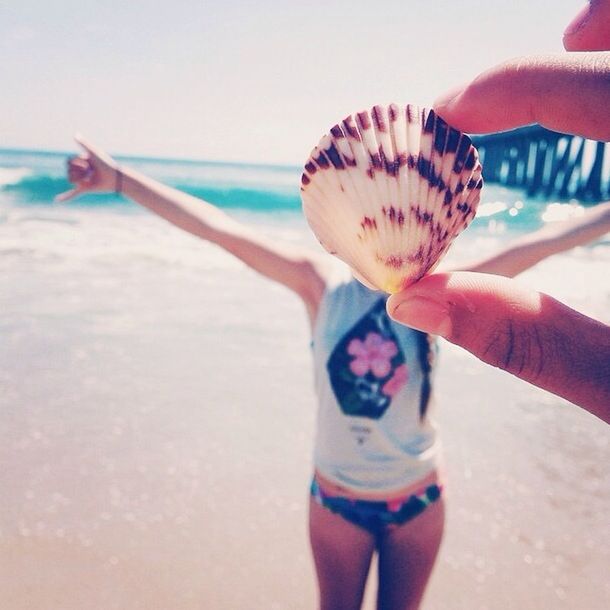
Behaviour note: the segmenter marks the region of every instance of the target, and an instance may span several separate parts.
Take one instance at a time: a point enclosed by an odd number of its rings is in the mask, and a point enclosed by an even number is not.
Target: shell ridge
[[[337,172],[337,177],[348,199],[357,201],[362,208],[364,203],[359,190],[355,186],[352,179],[352,168],[355,166],[349,161],[344,161],[341,163],[337,162],[334,168],[342,170]],[[330,147],[336,151],[336,154],[346,159],[351,159],[351,150],[345,134],[337,124],[331,130],[330,143]],[[359,234],[363,242],[370,241],[371,233],[377,229],[377,222],[375,217],[372,213],[370,216],[365,214],[360,220],[360,230]],[[356,251],[353,254],[358,261],[358,252]]]
[[[361,137],[362,146],[369,159],[368,169],[367,174],[371,181],[371,205],[380,198],[383,202],[387,201],[387,186],[379,152],[379,144],[376,139],[373,125],[375,120],[371,118],[370,114],[366,110],[356,113],[356,121]],[[388,234],[386,225],[380,217],[378,226],[379,244],[388,245]]]
[[[368,218],[376,218],[377,209],[375,208],[374,203],[376,196],[376,192],[373,181],[363,170],[369,167],[369,160],[367,151],[363,141],[362,135],[356,126],[357,120],[351,115],[342,122],[348,135],[347,142],[356,161],[354,176],[355,187],[361,195],[363,219]]]
[[[391,154],[387,149],[387,142],[384,142],[383,135],[387,128],[387,121],[383,114],[383,108],[379,105],[373,107],[371,111],[372,119],[372,128],[368,134],[369,139],[368,141],[372,151],[372,157],[379,161],[375,163],[375,180],[382,205],[380,222],[381,226],[379,243],[375,255],[377,260],[384,260],[392,250],[394,238],[393,226],[389,223],[385,211],[391,204],[390,186],[386,170],[387,160],[387,154]]]
[[[317,167],[315,178],[316,182],[320,184],[320,189],[322,192],[322,200],[325,201],[325,194],[330,194],[332,197],[332,213],[339,221],[338,225],[343,227],[344,230],[355,226],[353,208],[348,205],[341,205],[341,201],[344,200],[348,203],[338,184],[338,179],[335,172],[331,171],[325,171],[330,168],[330,164],[323,151],[319,146],[316,146],[309,157]],[[348,241],[341,239],[334,249],[339,257],[344,261],[352,264],[358,260],[355,247]],[[324,136],[321,142],[325,140],[328,136]],[[344,260],[347,258],[352,260]]]
[[[411,105],[407,105],[406,111],[407,121],[407,137],[409,154],[407,159],[408,175],[408,191],[407,210],[409,214],[409,225],[406,237],[406,245],[412,244],[416,243],[417,225],[410,216],[412,207],[417,203],[419,187],[419,177],[417,169],[417,160],[419,156],[419,152],[421,137],[421,116],[420,109]]]
[[[407,147],[406,130],[406,124],[404,115],[396,104],[390,104],[388,111],[389,117],[390,135],[394,152],[395,174],[394,178],[395,188],[398,210],[398,215],[397,220],[398,228],[396,244],[396,251],[401,253],[406,251],[405,235],[407,234],[409,219],[408,212],[406,211],[408,195],[406,184]]]
[[[376,141],[381,161],[381,167],[377,177],[380,178],[382,195],[387,205],[382,206],[382,217],[383,229],[386,239],[381,242],[384,247],[383,256],[396,250],[397,242],[397,215],[396,210],[399,206],[395,184],[394,176],[388,171],[394,160],[394,154],[389,131],[389,118],[385,107],[378,105],[373,107],[373,122],[374,128],[373,135]],[[388,210],[395,210],[393,215],[388,214]]]

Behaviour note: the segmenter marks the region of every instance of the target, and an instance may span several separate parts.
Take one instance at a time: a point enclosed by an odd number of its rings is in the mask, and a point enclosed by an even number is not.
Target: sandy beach
[[[300,302],[285,290],[267,283],[219,251],[166,228],[160,221],[144,216],[137,222],[66,210],[52,220],[25,214],[13,223],[15,244],[5,243],[1,280],[0,415],[0,583],[3,610],[310,609],[316,605],[316,590],[306,531],[306,513],[315,409],[308,345],[309,333]],[[441,422],[448,482],[448,519],[445,540],[423,606],[425,610],[580,608],[600,610],[610,605],[609,566],[610,436],[606,425],[563,401],[483,365],[453,346],[443,343],[437,379],[437,416]],[[606,245],[549,260],[523,279],[601,318],[608,309],[607,287],[589,280],[609,262]],[[373,609],[374,582],[371,578],[366,608]],[[296,228],[277,229],[283,238],[294,238]],[[52,229],[55,238],[33,248]]]

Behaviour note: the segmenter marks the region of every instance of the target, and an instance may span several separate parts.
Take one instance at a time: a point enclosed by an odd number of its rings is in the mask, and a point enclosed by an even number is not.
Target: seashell
[[[370,287],[392,293],[402,290],[434,269],[455,238],[474,218],[483,182],[478,154],[469,137],[451,127],[431,110],[411,105],[404,107],[392,103],[348,116],[321,139],[306,162],[301,181],[301,194],[305,216],[322,246],[349,265],[357,278]]]

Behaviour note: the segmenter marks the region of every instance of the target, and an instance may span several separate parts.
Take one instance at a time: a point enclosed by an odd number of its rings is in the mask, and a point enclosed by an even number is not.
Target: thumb
[[[54,197],[54,202],[58,203],[62,203],[73,199],[77,197],[86,190],[82,186],[78,185],[73,188],[69,190],[59,194]]]
[[[585,408],[606,420],[610,421],[610,327],[578,313],[550,297],[523,287],[513,280],[485,274],[461,272],[428,276],[403,292],[392,296],[388,301],[388,312],[393,319],[428,333],[437,334],[466,349],[485,362],[505,370],[527,381],[561,396]]]

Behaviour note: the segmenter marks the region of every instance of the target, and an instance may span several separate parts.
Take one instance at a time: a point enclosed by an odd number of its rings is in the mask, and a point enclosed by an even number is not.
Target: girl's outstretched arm
[[[478,272],[499,275],[507,277],[514,277],[550,256],[590,242],[610,232],[610,201],[588,209],[580,218],[554,223],[521,238],[512,243],[508,247],[489,257],[462,268],[459,270]]]
[[[78,136],[76,140],[86,153],[70,160],[68,166],[68,178],[75,185],[73,189],[57,197],[58,201],[66,201],[86,192],[116,191],[121,193],[180,228],[201,238],[216,244],[237,257],[250,267],[265,276],[286,286],[298,294],[304,301],[311,321],[315,320],[318,305],[324,289],[329,267],[325,256],[290,244],[275,242],[233,219],[218,208],[204,201],[151,179],[131,169],[118,165],[109,155],[93,146]]]

